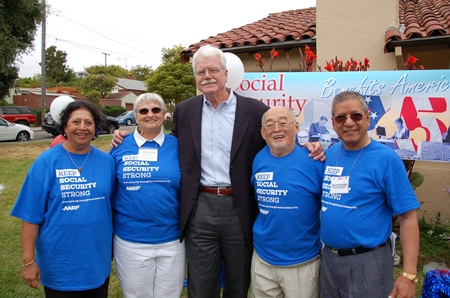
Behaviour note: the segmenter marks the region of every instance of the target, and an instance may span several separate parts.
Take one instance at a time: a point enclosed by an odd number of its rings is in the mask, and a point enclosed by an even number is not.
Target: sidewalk
[[[34,131],[38,131],[42,130],[42,127],[41,126],[37,127],[31,126],[29,127]]]

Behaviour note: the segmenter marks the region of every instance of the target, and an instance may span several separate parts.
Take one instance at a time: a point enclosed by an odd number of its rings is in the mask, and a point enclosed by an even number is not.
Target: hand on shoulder
[[[113,137],[111,141],[110,147],[113,148],[118,147],[118,145],[122,144],[123,140],[123,138],[129,134],[131,133],[126,131],[115,130],[113,134]]]

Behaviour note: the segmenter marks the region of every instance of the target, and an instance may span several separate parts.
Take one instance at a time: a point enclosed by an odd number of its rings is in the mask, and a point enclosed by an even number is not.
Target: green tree
[[[101,106],[100,101],[102,97],[101,94],[101,92],[96,90],[91,90],[83,93],[83,96],[89,101],[94,104],[98,107],[100,108]]]
[[[18,77],[18,73],[19,69],[16,60],[23,54],[32,48],[38,24],[42,21],[44,11],[41,0],[2,0],[0,3],[0,99],[2,99],[9,93],[9,89],[13,86]]]
[[[34,77],[20,78],[17,80],[14,86],[17,87],[31,88],[32,87],[40,87],[41,85],[41,74],[36,74]]]
[[[102,74],[116,78],[128,78],[129,71],[121,66],[115,65],[103,66],[105,65],[94,65],[96,66],[92,66],[85,68],[86,72],[91,75],[96,74]]]
[[[104,74],[92,74],[78,81],[76,88],[83,92],[83,96],[89,99],[94,100],[99,100],[106,97],[110,94],[112,89],[116,83],[116,77],[108,76]]]
[[[135,66],[130,69],[130,73],[134,76],[136,80],[143,81],[144,81],[149,78],[146,76],[153,76],[153,70],[151,66],[145,66],[147,65],[140,66],[142,65],[138,65],[136,66]]]
[[[51,46],[45,50],[46,68],[46,82],[49,87],[60,85],[64,85],[69,82],[75,79],[75,74],[73,70],[68,67],[67,62],[67,53],[64,51],[57,50],[55,46]]]
[[[196,93],[196,89],[195,78],[193,74],[191,64],[189,63],[182,64],[180,60],[180,52],[184,49],[181,45],[170,48],[163,48],[162,53],[162,64],[154,71],[153,76],[146,80],[146,83],[148,87],[147,91],[156,93],[161,95],[166,103],[168,109],[173,112],[175,105],[186,99],[195,95]]]

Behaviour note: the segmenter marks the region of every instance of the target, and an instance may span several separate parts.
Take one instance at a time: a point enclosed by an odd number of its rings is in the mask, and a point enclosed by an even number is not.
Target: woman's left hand
[[[40,274],[40,270],[38,265],[35,261],[34,263],[27,266],[23,267],[22,272],[22,278],[25,283],[30,287],[37,289],[39,289],[39,285],[41,280]]]

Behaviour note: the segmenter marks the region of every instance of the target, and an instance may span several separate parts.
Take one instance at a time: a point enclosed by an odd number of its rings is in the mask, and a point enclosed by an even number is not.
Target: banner
[[[256,98],[270,107],[278,105],[284,106],[294,111],[300,126],[298,140],[321,141],[326,149],[340,141],[332,126],[331,116],[331,103],[335,94],[347,90],[359,92],[364,96],[369,108],[371,122],[368,132],[373,139],[395,150],[402,159],[436,161],[450,162],[450,112],[448,106],[450,99],[450,70],[417,70],[413,71],[378,71],[356,72],[331,72],[245,73],[244,79],[236,92],[241,95]]]

